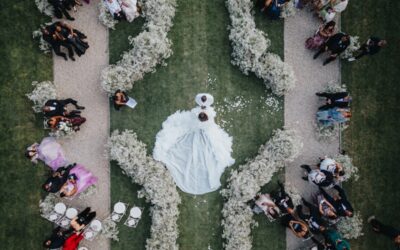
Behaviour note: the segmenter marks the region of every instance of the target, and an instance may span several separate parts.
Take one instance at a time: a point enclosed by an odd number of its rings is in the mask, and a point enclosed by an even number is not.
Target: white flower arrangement
[[[340,56],[342,59],[346,59],[350,58],[354,56],[354,52],[356,52],[360,47],[359,37],[357,36],[350,36],[350,44],[347,48]]]
[[[116,223],[109,217],[102,221],[102,226],[101,235],[106,238],[116,241],[119,241],[119,236],[118,238],[119,231]]]
[[[264,80],[265,85],[272,90],[275,94],[280,96],[284,94],[294,87],[295,81],[293,70],[289,65],[282,61],[278,55],[267,52],[271,42],[265,33],[257,29],[255,23],[252,13],[253,3],[251,0],[227,0],[226,3],[230,16],[231,24],[229,28],[230,32],[229,38],[232,44],[233,49],[232,56],[232,64],[239,67],[242,72],[247,75],[251,72],[254,72],[256,76]]]
[[[359,179],[359,175],[358,173],[359,171],[357,167],[353,165],[352,160],[348,155],[339,154],[332,158],[334,159],[334,160],[342,165],[345,172],[345,174],[342,181],[346,181],[352,178],[356,181]]]
[[[36,30],[32,33],[32,37],[39,40],[39,49],[45,53],[46,54],[51,53],[52,48],[50,44],[43,39],[41,30],[39,29],[37,30]]]
[[[51,4],[50,4],[48,0],[35,0],[35,3],[40,12],[50,17],[53,17],[54,10]]]
[[[104,90],[110,94],[112,94],[119,89],[126,91],[132,88],[135,81],[141,80],[147,72],[155,72],[156,66],[172,55],[171,42],[167,35],[173,24],[172,20],[175,15],[176,0],[148,0],[143,3],[143,12],[147,21],[142,32],[136,37],[129,37],[129,41],[133,48],[123,53],[121,60],[116,63],[116,65],[111,65],[104,69],[101,74],[101,84]]]
[[[363,227],[363,221],[360,212],[355,212],[353,217],[346,217],[341,219],[336,225],[336,226],[338,230],[344,238],[349,239],[356,239],[364,235],[362,231]]]
[[[117,161],[124,173],[131,178],[134,182],[144,187],[139,194],[145,197],[152,205],[150,212],[152,217],[151,236],[147,241],[146,249],[160,249],[171,250],[178,249],[176,241],[178,237],[179,233],[177,224],[177,220],[179,215],[178,205],[180,204],[180,198],[173,180],[170,174],[163,164],[154,160],[146,154],[146,145],[138,140],[136,134],[131,131],[127,130],[120,133],[117,129],[112,134],[107,145],[109,150],[110,159]]]
[[[259,148],[259,154],[252,160],[241,166],[236,170],[232,171],[227,189],[222,190],[221,193],[227,200],[222,211],[223,219],[222,223],[223,229],[223,237],[226,241],[225,245],[225,249],[233,249],[250,250],[252,245],[251,233],[251,229],[255,222],[253,219],[253,212],[247,204],[248,201],[255,197],[257,193],[261,190],[261,187],[268,183],[276,172],[280,169],[284,167],[285,163],[293,161],[300,151],[302,144],[293,131],[281,130],[277,130],[269,142]]]
[[[285,185],[285,191],[291,198],[294,205],[294,206],[301,205],[302,201],[302,198],[300,193],[297,189],[292,183],[288,182]]]
[[[287,18],[293,16],[297,13],[296,2],[295,0],[290,0],[292,1],[287,2],[282,8],[280,17],[283,18]]]
[[[57,126],[57,129],[51,129],[51,130],[49,133],[50,136],[58,138],[63,137],[67,138],[70,137],[76,133],[76,132],[73,128],[72,124],[70,122],[66,122],[62,121],[63,122],[59,122]],[[47,121],[47,119],[44,119],[44,123],[43,121],[44,127],[46,129],[50,129],[48,126]]]
[[[115,26],[118,22],[118,20],[115,20],[108,10],[103,0],[101,0],[98,5],[99,13],[100,13],[98,17],[99,21],[105,26],[108,28],[113,29],[115,29]]]
[[[43,218],[47,218],[51,215],[54,210],[55,203],[56,204],[59,200],[59,199],[57,195],[58,194],[50,193],[42,200],[40,200],[39,204],[40,214]]]
[[[48,100],[57,98],[56,89],[55,84],[50,81],[45,81],[41,82],[35,81],[31,83],[34,87],[34,88],[32,92],[25,95],[34,103],[34,104],[32,108],[37,113],[41,112],[44,105]]]

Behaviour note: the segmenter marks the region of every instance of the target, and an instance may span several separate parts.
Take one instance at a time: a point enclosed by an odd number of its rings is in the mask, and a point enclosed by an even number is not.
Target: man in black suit
[[[42,187],[45,191],[53,193],[57,193],[68,179],[69,174],[71,169],[75,167],[76,163],[63,167],[61,167],[56,170],[46,181],[42,186]]]
[[[322,45],[320,50],[315,54],[313,58],[316,59],[318,56],[324,52],[328,51],[330,52],[330,56],[324,61],[323,65],[325,65],[336,59],[341,53],[345,51],[350,44],[350,36],[346,34],[342,33],[337,33],[331,37]]]
[[[64,0],[49,0],[49,3],[53,6],[54,10],[54,14],[57,18],[61,19],[63,15],[64,15],[67,19],[72,21],[75,20],[73,17],[71,17],[67,10],[71,8],[69,7],[68,3]]]
[[[68,54],[71,60],[75,61],[73,50],[72,46],[68,43],[69,42],[56,40],[53,37],[52,31],[51,33],[48,27],[42,29],[42,36],[43,40],[50,44],[55,54],[62,57],[66,60],[68,60],[66,54],[62,52],[61,51],[61,46],[65,47],[68,51]]]
[[[320,187],[320,191],[326,200],[331,203],[334,207],[338,214],[338,215],[346,217],[353,217],[354,210],[352,206],[348,200],[344,190],[336,184],[333,188],[337,190],[339,194],[339,197],[334,197],[336,198],[331,197],[325,190]]]
[[[45,105],[42,109],[45,117],[61,116],[72,117],[79,115],[81,111],[78,111],[84,109],[84,107],[77,104],[77,101],[72,99],[73,98],[67,98],[69,99],[62,100],[58,100],[52,99],[54,100],[48,100],[45,104]],[[75,106],[78,110],[70,111],[72,112],[67,112],[66,107],[67,104],[71,104]]]
[[[58,227],[54,229],[51,236],[44,241],[43,245],[45,248],[52,249],[56,249],[61,248],[66,240],[73,231],[74,230],[65,230],[60,227]]]
[[[326,104],[320,107],[319,106],[319,110],[326,110],[332,108],[348,108],[351,101],[351,98],[348,93],[348,92],[326,93],[328,92],[319,92],[315,94],[320,97],[325,97],[326,99]]]

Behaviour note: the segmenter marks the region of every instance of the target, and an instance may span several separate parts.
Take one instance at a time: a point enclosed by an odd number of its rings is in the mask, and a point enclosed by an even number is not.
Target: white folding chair
[[[129,215],[127,219],[123,224],[129,227],[136,228],[137,225],[141,218],[142,212],[141,208],[137,207],[132,207],[129,213]]]

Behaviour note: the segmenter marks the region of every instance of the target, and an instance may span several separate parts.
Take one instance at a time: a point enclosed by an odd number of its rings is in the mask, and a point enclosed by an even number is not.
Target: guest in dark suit
[[[64,116],[70,118],[79,115],[80,111],[77,111],[85,108],[83,106],[79,106],[77,101],[71,98],[67,98],[69,99],[61,100],[55,100],[57,99],[48,100],[45,104],[45,105],[42,109],[45,116],[45,117]],[[69,103],[70,104],[74,105],[77,110],[71,111],[72,112],[67,112],[66,107]]]
[[[64,15],[67,19],[72,21],[76,19],[72,18],[68,12],[68,9],[70,9],[69,4],[67,1],[63,0],[48,0],[51,5],[53,6],[54,10],[54,14],[57,18],[61,19],[63,16]]]
[[[324,92],[320,93],[316,93],[317,96],[326,98],[326,105],[319,107],[319,110],[327,110],[333,108],[348,108],[351,101],[352,100],[348,93],[349,92],[345,92],[331,93]]]
[[[42,186],[43,189],[48,192],[53,193],[57,193],[68,179],[69,174],[71,169],[76,166],[76,163],[69,165],[66,167],[61,167],[56,170],[46,181]]]
[[[329,38],[321,47],[321,49],[315,54],[313,58],[315,59],[321,54],[327,51],[330,52],[330,56],[324,61],[323,65],[325,65],[335,60],[341,53],[345,51],[350,44],[350,36],[346,34],[342,33],[337,33]]]
[[[52,249],[56,249],[61,248],[66,240],[71,234],[74,231],[72,230],[67,230],[60,228],[62,227],[58,227],[54,229],[51,236],[44,241],[43,245],[45,248]]]
[[[354,57],[348,59],[348,61],[353,61],[358,59],[366,55],[373,55],[379,52],[381,48],[385,47],[387,45],[387,41],[379,38],[377,37],[370,37],[360,48],[358,51],[358,55]]]
[[[397,248],[395,249],[399,249],[400,247],[400,231],[397,229],[391,226],[386,225],[381,222],[374,217],[376,216],[370,216],[372,217],[368,218],[368,224],[369,222],[372,226],[374,231],[378,233],[380,233],[387,236],[393,240]]]
[[[68,59],[65,53],[61,52],[61,46],[67,48],[68,52],[68,55],[71,60],[75,61],[74,54],[72,47],[69,43],[62,41],[56,40],[53,36],[48,27],[41,29],[42,33],[42,36],[43,40],[50,44],[55,54],[62,57],[66,60],[68,60]]]

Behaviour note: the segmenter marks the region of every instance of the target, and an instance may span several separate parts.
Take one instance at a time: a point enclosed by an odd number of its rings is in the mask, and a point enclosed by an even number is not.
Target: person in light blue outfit
[[[265,11],[268,17],[274,20],[279,19],[280,15],[281,15],[282,7],[287,4],[290,0],[263,0],[263,6],[261,10],[262,11],[264,12]]]
[[[348,121],[351,116],[351,113],[349,109],[334,108],[330,108],[332,109],[322,110],[317,112],[317,119],[320,125],[328,127],[332,126],[336,123],[344,123]]]

